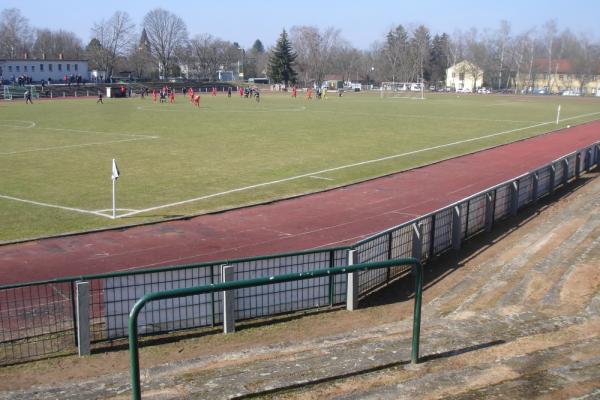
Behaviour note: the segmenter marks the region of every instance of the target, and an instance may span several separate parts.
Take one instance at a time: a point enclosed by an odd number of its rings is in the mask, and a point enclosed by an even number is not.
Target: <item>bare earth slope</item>
[[[469,243],[459,256],[447,255],[428,268],[424,298],[421,347],[422,363],[416,366],[409,365],[412,302],[407,296],[411,291],[411,283],[400,282],[362,301],[362,310],[351,312],[343,310],[305,316],[265,326],[245,325],[234,335],[210,335],[142,349],[143,397],[149,399],[210,399],[233,398],[260,391],[259,398],[340,399],[463,399],[526,398],[531,399],[600,398],[600,180],[595,173],[586,176],[558,201],[513,221],[502,226],[494,234]],[[129,382],[126,352],[111,352],[82,359],[68,357],[0,369],[0,399],[128,399]],[[518,230],[510,227],[519,222]]]

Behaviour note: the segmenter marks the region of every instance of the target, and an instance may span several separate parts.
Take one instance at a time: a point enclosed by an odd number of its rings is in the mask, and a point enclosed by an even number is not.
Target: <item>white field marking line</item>
[[[247,186],[185,200],[168,204],[148,208],[124,214],[116,218],[126,217],[138,214],[176,206],[187,204],[198,201],[244,191],[277,184],[330,172],[384,161],[397,158],[461,144],[516,132],[556,123],[554,121],[544,122],[525,127],[517,128],[475,138],[467,139],[404,153],[389,156],[377,159],[369,160],[337,167],[312,172],[304,174],[272,181]],[[591,116],[600,114],[600,112],[595,112],[562,119],[563,121]]]
[[[315,175],[311,176],[310,177],[310,178],[314,179],[327,180],[332,181],[335,179],[331,178],[324,177],[318,176],[313,176]]]
[[[102,134],[107,135],[126,136],[139,138],[152,139],[156,139],[160,137],[158,136],[144,135],[140,134],[136,134],[125,132],[115,132],[97,131],[83,130],[66,128],[62,128],[40,127],[38,125],[37,129],[46,130],[67,132],[89,134]]]
[[[0,126],[5,127],[16,129],[30,129],[36,126],[36,124],[34,121],[26,120],[0,120]],[[30,125],[29,126],[9,125],[8,125],[3,122],[18,122],[27,123]]]
[[[348,113],[346,114],[376,117],[382,116],[387,117],[403,117],[421,119],[441,119],[445,120],[468,121],[493,122],[522,123],[541,123],[540,121],[526,120],[516,120],[494,119],[487,119],[464,117],[435,116],[429,116],[417,114],[398,114],[386,113],[382,114],[362,113]],[[327,110],[312,110],[312,112],[325,113],[331,113],[340,114],[340,112]]]
[[[62,210],[78,212],[78,213],[89,214],[103,217],[107,218],[112,219],[112,216],[108,216],[101,213],[95,211],[79,209],[80,208],[69,207],[52,204],[34,201],[0,194],[0,198],[30,204],[52,208],[62,209]]]
[[[136,138],[116,140],[112,141],[86,143],[82,144],[70,145],[58,146],[43,148],[32,149],[19,151],[7,152],[0,152],[0,155],[11,155],[27,153],[33,152],[48,151],[56,150],[61,149],[76,148],[92,146],[100,145],[104,145],[116,143],[135,141],[144,140],[150,140],[150,138],[139,137],[141,138]]]

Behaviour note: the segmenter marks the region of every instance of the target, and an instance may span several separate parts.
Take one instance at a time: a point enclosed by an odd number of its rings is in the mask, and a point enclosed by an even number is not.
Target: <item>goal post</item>
[[[12,100],[12,94],[10,90],[10,86],[6,85],[4,85],[3,88],[3,99],[6,100]]]
[[[388,98],[407,99],[416,99],[420,100],[424,99],[424,84],[421,82],[382,82],[381,89],[382,97]]]

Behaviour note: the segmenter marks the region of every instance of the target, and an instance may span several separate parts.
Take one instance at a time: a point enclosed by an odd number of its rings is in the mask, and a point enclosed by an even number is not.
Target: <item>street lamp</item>
[[[243,48],[239,47],[238,46],[238,50],[240,50],[242,55],[241,68],[240,70],[240,62],[238,57],[238,79],[239,79],[243,80],[244,76],[244,61],[245,51]]]

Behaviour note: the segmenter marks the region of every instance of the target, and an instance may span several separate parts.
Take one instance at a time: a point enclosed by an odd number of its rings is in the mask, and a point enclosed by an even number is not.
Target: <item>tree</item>
[[[408,35],[405,29],[402,25],[398,25],[395,29],[389,31],[386,37],[385,43],[382,49],[383,55],[391,74],[391,80],[394,82],[398,81],[402,70],[407,70],[403,67],[403,63],[405,67],[409,59],[409,50]],[[404,81],[408,79],[400,79]]]
[[[149,66],[152,60],[151,55],[151,50],[150,45],[145,29],[142,29],[139,40],[136,45],[132,46],[129,57],[129,64],[132,69],[137,77],[144,77],[150,74],[151,70]]]
[[[322,32],[316,27],[308,26],[293,26],[290,32],[291,41],[298,56],[297,60],[297,64],[304,77],[305,82],[313,80],[320,86],[324,79],[326,74],[331,70],[331,62],[334,49],[339,45],[339,30],[330,27]]]
[[[32,49],[32,55],[38,58],[51,57],[56,58],[61,54],[68,59],[78,59],[83,57],[84,52],[81,41],[74,33],[61,30],[56,31],[52,31],[48,29],[37,29],[35,35],[35,40]]]
[[[417,80],[429,80],[430,76],[429,63],[431,48],[430,37],[429,30],[424,25],[420,25],[414,32],[411,42],[412,47],[415,58],[415,68],[418,73]]]
[[[124,55],[131,44],[134,25],[126,12],[117,11],[107,20],[102,20],[98,23],[95,23],[92,28],[92,36],[99,42],[100,46],[94,46],[89,54],[90,58],[94,64],[98,66],[100,70],[106,71],[108,77],[112,76],[117,57]]]
[[[295,83],[297,74],[294,68],[294,63],[297,57],[296,53],[292,49],[292,47],[284,28],[275,46],[270,55],[268,67],[269,75],[274,82],[279,83],[284,83],[285,87],[290,82]]]
[[[257,54],[263,54],[265,51],[264,46],[260,40],[258,39],[256,39],[252,46],[251,51]]]
[[[547,85],[548,89],[551,87],[552,67],[553,54],[555,38],[557,33],[557,25],[555,20],[550,20],[545,23],[543,27],[543,38],[542,38],[546,51],[548,62]]]
[[[1,10],[3,11],[0,14],[0,58],[16,58],[21,57],[30,50],[32,39],[32,33],[27,19],[21,15],[21,11],[15,8]]]
[[[183,20],[174,14],[161,8],[157,8],[147,13],[144,18],[143,23],[143,27],[146,31],[153,58],[158,66],[159,74],[166,77],[172,70],[174,65],[174,57],[176,49],[185,46],[188,39],[187,28]]]
[[[441,36],[436,34],[433,39],[430,57],[430,81],[437,85],[439,81],[444,83],[445,86],[446,76],[446,72],[450,65],[450,48],[449,37],[445,32]]]

